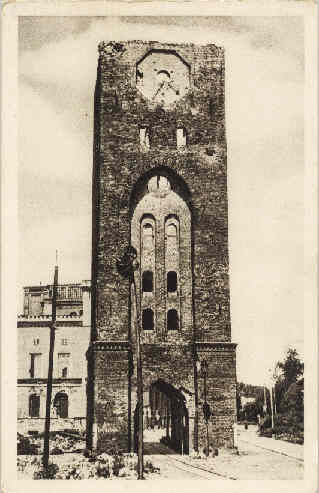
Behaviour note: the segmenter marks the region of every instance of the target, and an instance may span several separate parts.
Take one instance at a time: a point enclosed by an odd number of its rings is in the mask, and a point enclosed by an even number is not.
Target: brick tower
[[[100,43],[95,98],[95,113],[93,197],[92,308],[92,334],[88,357],[88,447],[106,450],[111,440],[124,449],[134,450],[136,434],[136,345],[134,325],[136,321],[134,296],[129,281],[120,277],[115,264],[129,244],[137,250],[139,267],[135,274],[138,306],[141,316],[141,334],[143,366],[144,414],[149,423],[160,416],[167,442],[174,450],[186,452],[204,448],[208,437],[210,446],[233,447],[233,425],[236,415],[236,393],[235,345],[231,341],[228,245],[227,174],[224,99],[224,50],[213,45],[169,44],[154,42],[129,41],[118,43]],[[206,423],[203,409],[205,401],[210,405],[211,415]]]

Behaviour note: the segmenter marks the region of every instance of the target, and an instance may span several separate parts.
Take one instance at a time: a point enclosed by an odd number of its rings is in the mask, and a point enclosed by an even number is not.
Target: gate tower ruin
[[[230,303],[228,261],[228,219],[224,87],[225,75],[224,50],[214,45],[170,44],[155,42],[130,41],[100,43],[95,96],[93,198],[92,306],[92,331],[88,359],[88,447],[104,451],[114,442],[125,450],[133,450],[136,430],[136,345],[134,326],[136,316],[130,282],[119,275],[115,264],[127,246],[132,245],[137,250],[139,266],[136,275],[138,305],[141,315],[141,332],[145,415],[152,416],[159,411],[164,420],[169,442],[175,450],[187,452],[205,447],[208,430],[210,444],[215,447],[233,447],[233,424],[236,418],[236,393],[235,344],[231,342]],[[206,383],[206,400],[212,413],[206,426],[203,408]],[[207,375],[199,369],[198,362],[207,362]]]

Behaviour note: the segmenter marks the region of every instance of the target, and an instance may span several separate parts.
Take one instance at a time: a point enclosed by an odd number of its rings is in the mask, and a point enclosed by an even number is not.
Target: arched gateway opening
[[[189,454],[189,417],[186,405],[186,400],[184,394],[168,383],[162,380],[158,380],[151,384],[149,392],[149,403],[144,406],[144,418],[143,423],[144,435],[145,453],[152,453],[153,450],[152,445],[161,443],[169,448],[176,453],[185,454]],[[134,416],[134,450],[137,451],[138,431],[138,409],[136,405]]]

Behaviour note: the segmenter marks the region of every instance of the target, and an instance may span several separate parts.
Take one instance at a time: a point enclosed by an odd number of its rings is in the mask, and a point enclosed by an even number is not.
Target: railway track
[[[176,474],[176,479],[182,479],[181,472],[186,476],[182,478],[186,480],[188,475],[190,479],[217,479],[236,480],[237,478],[208,469],[198,464],[194,464],[184,456],[184,457],[171,452],[173,451],[163,444],[153,443],[148,445],[152,447],[148,449],[146,457],[149,455],[152,456],[152,462],[159,466],[165,477],[168,473],[169,478],[175,479],[174,475]]]
[[[250,441],[245,440],[241,438],[239,440],[254,447],[265,450],[266,451],[275,455],[282,455],[287,457],[298,462],[303,463],[304,463],[304,460],[300,458],[290,455],[288,453],[280,451],[275,451],[277,450],[270,449],[261,445],[256,444]]]
[[[238,478],[231,476],[219,473],[218,472],[206,469],[200,466],[194,465],[172,456],[168,454],[167,459],[175,462],[174,467],[181,470],[184,470],[200,477],[203,479],[214,479],[213,476],[224,479],[229,480],[237,480]]]
[[[237,478],[230,473],[214,471],[214,463],[210,463],[210,468],[207,467],[209,463],[206,464],[202,463],[198,464],[186,456],[177,455],[166,447],[160,444],[152,444],[152,450],[149,450],[149,455],[152,455],[152,461],[159,466],[164,477],[162,478],[181,479],[213,479],[238,480],[242,478],[241,472]],[[255,450],[264,450],[264,452],[275,457],[279,455],[285,456],[290,460],[296,463],[303,463],[303,460],[283,452],[267,448],[261,445],[246,441],[247,440],[239,440],[248,444]],[[264,467],[264,459],[262,458],[259,466]],[[218,461],[215,466],[218,470]]]

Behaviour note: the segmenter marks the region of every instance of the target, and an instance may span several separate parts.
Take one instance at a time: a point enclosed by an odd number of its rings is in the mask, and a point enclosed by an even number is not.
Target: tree
[[[296,382],[291,384],[288,389],[284,396],[283,403],[284,407],[289,415],[296,417],[297,421],[303,421],[304,399],[304,380],[303,378]]]
[[[247,421],[256,422],[257,420],[257,414],[261,414],[259,412],[258,406],[257,408],[256,402],[252,402],[245,404],[243,411],[244,411],[245,418]]]
[[[275,389],[276,403],[278,415],[276,421],[277,428],[290,435],[292,434],[295,438],[303,440],[301,433],[303,432],[304,410],[304,379],[303,377],[304,365],[295,349],[289,348],[285,360],[277,363],[275,372],[276,378]]]
[[[289,348],[287,352],[287,356],[283,362],[277,362],[277,366],[282,372],[284,378],[286,389],[293,383],[297,382],[298,378],[303,375],[304,365],[301,361],[298,353],[295,349]]]
[[[297,383],[303,374],[304,369],[304,365],[300,358],[298,353],[295,349],[289,348],[285,360],[282,362],[278,362],[275,369],[274,376],[276,381],[275,384],[275,391],[277,411],[280,413],[287,411],[287,400],[285,397],[286,394],[291,385]]]

